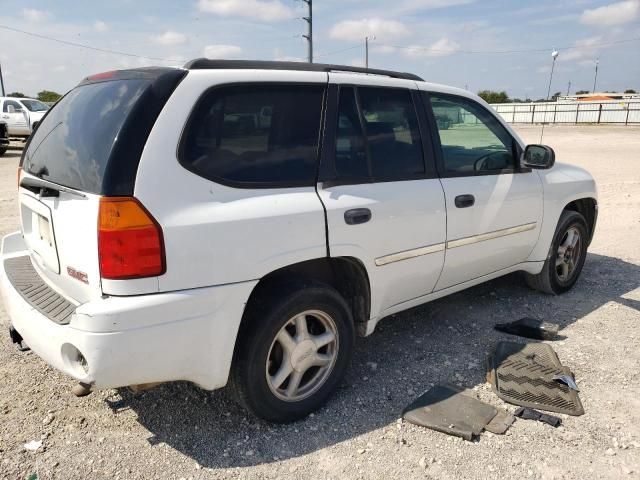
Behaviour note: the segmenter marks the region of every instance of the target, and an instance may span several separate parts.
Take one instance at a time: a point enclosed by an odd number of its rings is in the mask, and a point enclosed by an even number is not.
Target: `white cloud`
[[[408,28],[401,22],[394,20],[387,20],[379,18],[370,18],[359,20],[348,20],[340,22],[333,27],[330,32],[330,37],[335,39],[355,41],[361,41],[367,36],[375,36],[380,39],[390,39],[404,36],[409,33]]]
[[[445,56],[450,55],[456,52],[460,49],[460,45],[455,41],[445,37],[443,37],[428,47],[420,46],[411,46],[405,52],[407,56],[414,57],[419,57],[423,56],[434,57]]]
[[[95,21],[93,25],[95,31],[96,31],[101,33],[106,32],[110,29],[108,25],[105,22],[101,21]]]
[[[269,22],[289,19],[295,16],[293,10],[278,0],[199,0],[197,6],[200,11],[228,17],[240,17],[265,21]]]
[[[580,19],[583,24],[601,27],[608,27],[631,22],[637,18],[640,12],[640,0],[626,0],[620,2],[614,3],[593,9],[588,9],[583,12]]]
[[[474,3],[476,0],[406,0],[399,4],[399,10],[404,12],[413,11],[418,11],[445,8],[464,5]]]
[[[243,51],[239,46],[222,44],[217,44],[215,45],[209,45],[204,48],[204,56],[208,58],[216,59],[236,57]]]
[[[386,54],[391,54],[397,52],[398,49],[396,47],[392,46],[385,45],[377,46],[374,43],[372,50],[373,51],[377,53]]]
[[[603,42],[601,35],[588,38],[579,40],[574,43],[574,48],[570,49],[565,52],[560,51],[559,60],[569,61],[580,60],[586,58],[596,58],[599,48],[593,46]]]
[[[58,73],[65,72],[67,69],[68,68],[64,65],[59,65],[57,66],[56,66],[52,69],[53,71]]]
[[[27,22],[33,23],[37,23],[42,22],[47,19],[50,15],[50,13],[45,11],[30,8],[22,9],[22,15]]]
[[[172,31],[167,31],[162,34],[153,37],[153,41],[158,44],[167,46],[170,45],[176,45],[183,44],[187,42],[187,37],[183,34],[178,32]]]

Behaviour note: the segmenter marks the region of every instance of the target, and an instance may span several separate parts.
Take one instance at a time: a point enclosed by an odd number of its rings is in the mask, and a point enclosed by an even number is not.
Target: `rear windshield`
[[[24,158],[23,168],[30,173],[61,185],[91,193],[102,193],[103,179],[108,162],[119,134],[129,114],[149,85],[149,80],[131,79],[81,85],[70,92],[57,103],[43,119],[30,142]]]

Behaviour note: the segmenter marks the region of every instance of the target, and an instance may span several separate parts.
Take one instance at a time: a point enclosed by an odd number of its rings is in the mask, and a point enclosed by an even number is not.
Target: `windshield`
[[[23,168],[31,174],[64,186],[92,193],[102,193],[104,175],[113,149],[123,125],[132,109],[149,84],[145,79],[111,81],[85,85],[77,87],[62,98],[44,118],[29,144],[24,160]]]
[[[20,101],[29,111],[34,112],[43,112],[47,111],[50,107],[46,104],[37,100],[30,100],[24,99]]]

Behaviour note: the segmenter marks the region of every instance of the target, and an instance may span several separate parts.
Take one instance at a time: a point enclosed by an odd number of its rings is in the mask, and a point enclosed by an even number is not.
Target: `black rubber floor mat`
[[[495,351],[488,361],[490,370],[489,377],[494,390],[499,397],[505,401],[516,405],[572,415],[582,415],[584,410],[577,393],[564,384],[553,380],[553,375],[568,375],[573,376],[570,370],[562,366],[554,350],[549,345],[540,343],[532,344],[521,344],[510,342],[500,342],[496,347]]]
[[[423,394],[403,410],[403,418],[412,423],[438,431],[470,440],[481,433],[484,428],[498,413],[498,409],[490,405],[464,394],[458,389],[452,386],[436,385]]]

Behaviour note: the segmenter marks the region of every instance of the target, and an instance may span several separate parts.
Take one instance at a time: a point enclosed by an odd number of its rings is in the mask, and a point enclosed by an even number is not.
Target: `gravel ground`
[[[307,419],[287,426],[273,426],[247,416],[224,391],[206,392],[186,383],[168,384],[136,396],[123,389],[96,392],[85,398],[75,398],[71,393],[74,382],[47,366],[32,353],[18,353],[4,333],[0,338],[0,478],[23,479],[37,472],[39,478],[179,479],[238,478],[415,478],[470,479],[541,478],[547,479],[640,478],[640,335],[640,127],[546,127],[544,142],[554,147],[560,160],[587,167],[597,179],[600,195],[600,214],[597,231],[581,278],[570,293],[554,298],[528,290],[519,275],[511,275],[395,316],[382,322],[374,335],[358,341],[353,364],[343,385],[326,407]],[[518,420],[503,437],[485,433],[476,441],[468,442],[399,421],[399,413],[409,401],[436,382],[451,382],[471,389],[479,398],[514,411],[495,396],[485,381],[483,359],[497,341],[508,337],[491,329],[494,323],[514,320],[523,316],[533,316],[560,323],[564,340],[552,342],[562,362],[575,372],[586,414],[580,417],[563,416],[563,426],[557,429],[532,421]],[[0,159],[0,235],[17,229],[15,170],[19,156],[11,153]],[[540,127],[519,127],[526,141],[538,143]],[[25,450],[24,443],[42,439],[42,447],[35,453]],[[0,324],[9,321],[0,305]]]

